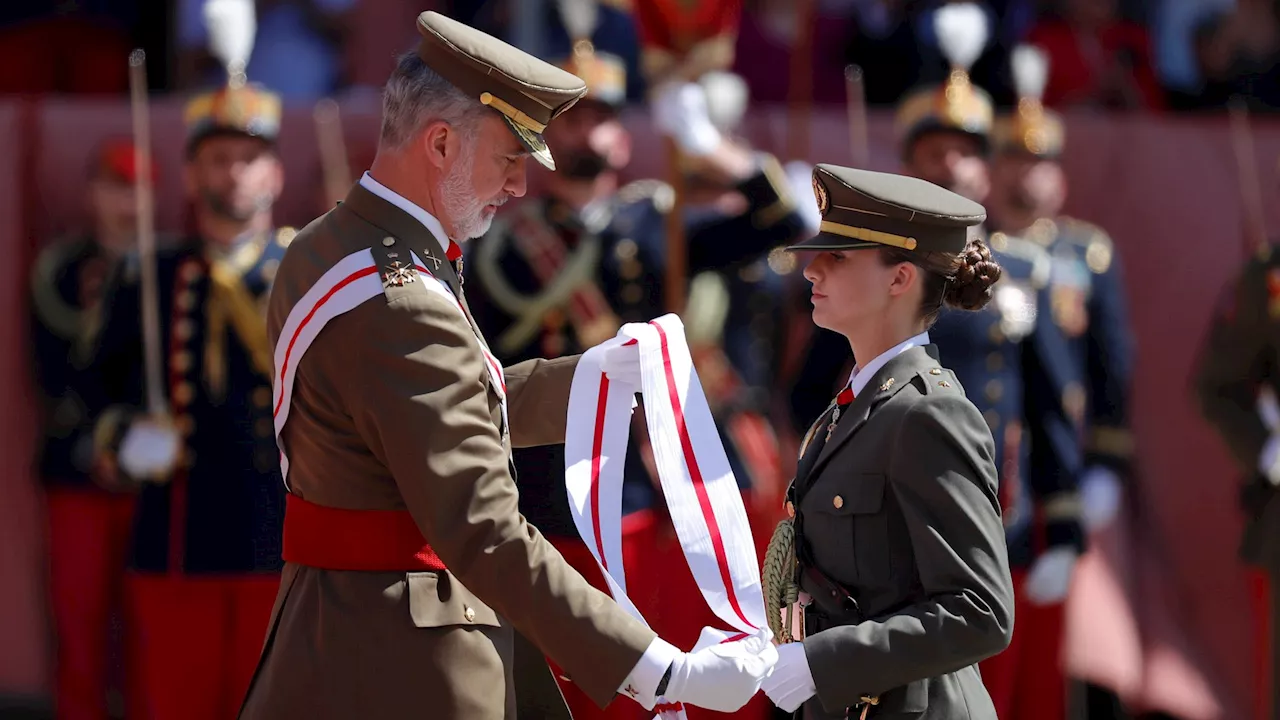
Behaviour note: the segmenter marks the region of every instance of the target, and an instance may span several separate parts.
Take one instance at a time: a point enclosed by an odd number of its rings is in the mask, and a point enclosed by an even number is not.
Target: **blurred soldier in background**
[[[1048,423],[1032,437],[1032,458],[1040,456],[1046,444],[1055,457],[1080,458],[1078,513],[1086,531],[1100,530],[1113,520],[1120,506],[1121,480],[1129,478],[1133,442],[1128,426],[1128,403],[1133,351],[1120,268],[1109,237],[1098,227],[1060,215],[1066,194],[1065,175],[1058,161],[1065,142],[1061,119],[1039,103],[1049,68],[1046,54],[1024,45],[1013,52],[1013,72],[1020,99],[1015,113],[997,120],[993,134],[994,151],[992,191],[988,203],[992,229],[1006,237],[1028,241],[1047,252],[1050,267],[1046,300],[1038,309],[1036,345],[1042,372],[1031,376],[1027,395],[1056,397],[1070,423]],[[989,673],[991,683],[1010,675],[1016,688],[1008,718],[1061,718],[1063,615],[1062,598],[1026,594],[1031,604],[1018,606],[1020,621],[1012,649],[990,663],[1000,668]],[[1067,549],[1062,549],[1060,564],[1071,565]],[[1050,471],[1033,461],[1032,473]],[[1054,502],[1068,503],[1066,494]],[[1044,557],[1057,557],[1051,549]]]
[[[93,344],[91,364],[101,412],[95,432],[99,471],[108,481],[141,487],[126,586],[131,689],[130,716],[153,718],[220,719],[234,716],[254,671],[278,585],[284,498],[271,409],[272,359],[262,312],[278,263],[295,231],[272,228],[272,207],[283,187],[283,169],[275,149],[281,110],[278,95],[234,81],[226,87],[194,98],[186,107],[187,138],[184,180],[194,212],[195,234],[157,258],[163,377],[171,417],[144,417],[143,349],[137,331],[142,292],[134,277],[119,274],[109,287],[101,327]]]
[[[657,180],[642,180],[620,187],[620,174],[630,160],[631,140],[618,115],[628,86],[624,65],[606,49],[583,39],[576,41],[569,56],[552,60],[587,81],[588,94],[544,132],[557,163],[557,171],[543,176],[544,197],[528,199],[467,249],[467,263],[474,269],[466,289],[474,316],[502,363],[578,353],[614,336],[622,323],[647,321],[662,314],[666,216],[673,204],[672,187]],[[732,187],[744,200],[735,213],[689,213],[687,226],[688,265],[691,271],[747,264],[793,238],[802,226],[777,160],[728,142],[709,120],[704,89],[693,83],[673,87],[654,110],[659,129],[697,159],[699,171],[723,186]],[[636,408],[636,442],[629,446],[623,498],[624,553],[630,596],[655,630],[678,646],[692,647],[702,627],[716,620],[703,605],[665,511],[643,428],[643,408]],[[515,450],[522,513],[591,581],[603,590],[603,577],[572,523],[565,486],[563,445]],[[603,714],[582,694],[566,683],[564,691],[575,717],[614,717],[632,710],[622,707]],[[751,469],[726,437],[726,448],[739,483],[749,490]],[[732,411],[717,416],[721,430],[732,426]],[[761,713],[769,705],[763,696],[749,705]]]
[[[45,489],[48,521],[49,593],[56,644],[55,707],[57,718],[106,718],[108,701],[110,619],[116,604],[133,506],[133,495],[97,487],[91,479],[92,425],[85,399],[84,374],[74,361],[98,308],[104,284],[119,258],[136,246],[135,156],[130,142],[112,138],[98,146],[88,166],[88,203],[94,226],[84,234],[52,243],[40,253],[33,267],[31,334],[32,367],[41,404],[41,428],[36,467]]]

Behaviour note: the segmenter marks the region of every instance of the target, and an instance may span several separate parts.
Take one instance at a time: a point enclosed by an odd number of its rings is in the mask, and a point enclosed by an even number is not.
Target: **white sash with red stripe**
[[[767,627],[758,560],[745,508],[685,341],[683,325],[676,315],[666,315],[649,323],[624,325],[617,337],[587,351],[579,361],[571,387],[565,449],[566,483],[576,527],[601,567],[616,602],[643,623],[644,619],[627,596],[622,556],[621,509],[623,475],[634,393],[642,390],[655,460],[671,519],[685,556],[703,597],[717,617],[737,632],[705,627],[694,649],[743,637]],[[600,363],[605,349],[638,342],[643,380],[639,388],[610,381],[602,372]],[[660,717],[684,717],[680,707],[659,703]]]
[[[274,362],[273,414],[276,439],[281,451],[281,469],[287,489],[289,463],[281,437],[289,413],[297,368],[305,352],[330,320],[357,307],[366,301],[384,294],[383,281],[371,250],[363,249],[345,257],[320,277],[291,310],[282,329],[275,349]],[[411,256],[425,289],[447,298],[473,327],[465,310],[448,286],[429,272],[415,253]],[[501,399],[504,425],[507,418],[505,379],[501,365],[489,351],[483,339],[475,333],[492,382]]]

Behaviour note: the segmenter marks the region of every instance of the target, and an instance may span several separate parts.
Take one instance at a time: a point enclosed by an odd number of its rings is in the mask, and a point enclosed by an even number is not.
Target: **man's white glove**
[[[1023,589],[1028,600],[1033,604],[1042,606],[1057,604],[1066,599],[1070,585],[1070,581],[1079,556],[1073,547],[1056,547],[1046,551],[1035,561],[1028,573]]]
[[[142,418],[131,423],[122,441],[117,460],[119,467],[130,476],[137,479],[156,479],[167,475],[176,465],[181,442],[177,429],[171,425],[148,418]]]
[[[628,384],[637,388],[641,387],[641,370],[639,345],[633,341],[624,344],[609,348],[603,351],[600,363],[602,370],[610,382]]]
[[[781,645],[777,649],[779,659],[768,677],[764,680],[762,688],[773,703],[784,712],[791,713],[816,694],[816,687],[802,642],[794,642]]]
[[[1259,458],[1259,471],[1273,486],[1280,485],[1280,435],[1272,434],[1264,446]]]
[[[1081,507],[1081,519],[1086,530],[1092,532],[1106,527],[1113,521],[1120,508],[1123,490],[1119,479],[1113,471],[1101,466],[1088,469],[1081,481],[1080,487]]]
[[[664,695],[666,699],[720,712],[735,712],[747,704],[760,688],[763,681],[778,660],[778,653],[772,643],[772,634],[767,628],[749,637],[735,642],[713,645],[691,653],[678,655],[672,665],[672,673]]]
[[[663,135],[671,137],[682,150],[689,155],[697,157],[707,156],[722,143],[722,135],[711,121],[705,91],[699,84],[690,82],[674,82],[661,87],[655,94],[653,105],[653,116],[656,127]]]

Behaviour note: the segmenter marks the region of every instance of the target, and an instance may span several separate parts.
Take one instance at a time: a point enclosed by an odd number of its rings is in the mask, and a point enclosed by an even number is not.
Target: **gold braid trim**
[[[789,643],[794,641],[790,625],[790,607],[799,600],[799,588],[795,578],[796,563],[795,544],[795,532],[792,520],[786,519],[778,524],[767,548],[762,570],[763,590],[766,614],[769,626],[779,643]],[[788,620],[783,622],[784,609]]]
[[[242,345],[248,353],[257,371],[265,378],[273,378],[273,364],[266,324],[252,296],[233,269],[221,262],[213,262],[210,269],[211,285],[211,321],[216,314],[219,318],[225,314]],[[221,333],[214,334],[211,327],[210,342],[216,337],[221,337]]]

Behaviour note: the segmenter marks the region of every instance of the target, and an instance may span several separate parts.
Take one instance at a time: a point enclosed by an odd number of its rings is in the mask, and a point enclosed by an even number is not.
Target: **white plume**
[[[736,129],[741,122],[747,110],[749,98],[749,89],[744,79],[735,73],[724,71],[711,71],[704,74],[699,80],[706,95],[708,111],[714,125],[723,132],[730,132]]]
[[[954,68],[968,71],[981,54],[988,39],[988,27],[986,14],[980,6],[971,2],[945,4],[937,10],[935,16],[935,30],[941,51]]]
[[[1012,51],[1011,58],[1012,70],[1017,93],[1020,98],[1041,99],[1047,82],[1049,69],[1049,59],[1047,53],[1037,47],[1023,44],[1018,46]]]
[[[252,53],[256,32],[256,22],[255,9],[253,0],[206,0],[203,10],[208,35],[210,52],[231,72],[237,67],[242,72]]]

